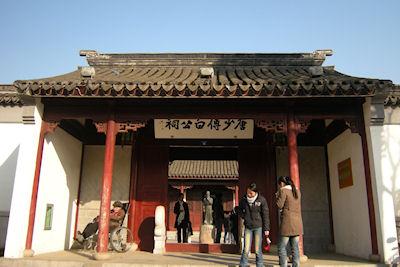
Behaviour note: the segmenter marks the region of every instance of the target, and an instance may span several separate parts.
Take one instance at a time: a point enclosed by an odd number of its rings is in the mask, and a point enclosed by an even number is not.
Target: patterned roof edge
[[[385,106],[390,107],[400,107],[400,85],[394,85],[393,89],[389,91],[389,92],[388,96],[385,101]]]
[[[207,179],[230,180],[237,180],[239,177],[238,162],[234,160],[175,160],[170,163],[169,167],[168,174],[169,179],[185,179],[198,180]]]
[[[87,81],[64,83],[27,84],[15,83],[20,92],[29,95],[43,97],[119,97],[125,98],[129,97],[142,98],[150,97],[154,98],[201,97],[291,97],[343,96],[348,97],[354,96],[361,97],[374,95],[377,91],[382,91],[391,86],[391,82],[383,81],[349,81],[331,82],[325,79],[300,82],[296,81],[279,82],[274,81],[264,84],[237,84],[233,85],[217,84],[147,84],[97,82]]]
[[[25,103],[24,102],[21,97],[17,89],[14,85],[0,85],[0,105],[5,106],[21,106]]]

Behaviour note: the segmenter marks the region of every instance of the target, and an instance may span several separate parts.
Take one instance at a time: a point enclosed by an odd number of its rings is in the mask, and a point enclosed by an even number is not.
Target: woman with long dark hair
[[[303,228],[301,212],[301,194],[298,188],[294,184],[291,178],[287,176],[281,176],[278,180],[279,189],[276,195],[276,202],[278,207],[281,211],[280,239],[278,246],[279,262],[280,266],[287,267],[287,258],[286,245],[290,242],[293,254],[293,267],[296,267],[300,265],[299,245],[299,236],[303,234]]]

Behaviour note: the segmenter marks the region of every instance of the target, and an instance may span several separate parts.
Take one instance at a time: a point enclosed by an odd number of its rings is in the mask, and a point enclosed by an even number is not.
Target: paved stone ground
[[[212,254],[190,253],[168,253],[164,255],[155,255],[151,253],[138,251],[134,252],[120,253],[115,253],[111,252],[111,258],[106,261],[96,261],[92,259],[92,253],[87,251],[79,250],[73,250],[39,255],[31,258],[17,259],[8,259],[0,258],[0,267],[7,267],[27,266],[32,267],[51,267],[55,266],[66,267],[125,267],[167,266],[169,267],[180,266],[196,266],[200,267],[213,266],[237,266],[240,259],[240,255],[228,254]],[[377,264],[354,258],[336,254],[321,254],[319,255],[310,255],[308,261],[300,266],[345,266],[360,267],[385,266],[382,264]],[[264,264],[267,266],[278,266],[278,257],[274,254],[264,254]],[[255,265],[255,254],[250,255],[250,264]]]

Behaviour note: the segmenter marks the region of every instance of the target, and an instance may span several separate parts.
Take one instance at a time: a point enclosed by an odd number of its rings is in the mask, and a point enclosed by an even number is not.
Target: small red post
[[[235,205],[238,206],[239,204],[239,186],[237,185],[235,185],[235,193],[234,191],[235,195]]]
[[[99,230],[97,252],[102,253],[107,252],[108,248],[109,216],[110,218],[110,205],[112,189],[112,181],[113,169],[114,157],[116,134],[116,124],[114,120],[108,120],[107,124],[106,139],[105,149],[104,166],[102,182],[101,200],[100,211],[99,226]]]
[[[297,188],[300,189],[300,181],[299,168],[298,157],[297,140],[298,126],[294,119],[294,115],[290,113],[287,119],[287,136],[288,152],[289,166],[289,170],[290,176],[294,183]],[[303,238],[301,234],[300,236],[299,245],[299,249],[300,255],[304,255]]]

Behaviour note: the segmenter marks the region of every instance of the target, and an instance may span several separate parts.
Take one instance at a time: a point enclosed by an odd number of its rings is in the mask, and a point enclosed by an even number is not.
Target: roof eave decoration
[[[385,101],[385,105],[386,107],[390,107],[394,108],[396,107],[400,107],[400,85],[394,85],[392,88],[392,90],[390,90],[388,95]]]
[[[209,98],[222,97],[226,98],[253,97],[327,97],[334,96],[357,97],[372,96],[379,92],[386,91],[394,85],[388,80],[369,79],[353,77],[337,72],[331,67],[322,66],[325,57],[332,54],[332,50],[319,50],[312,53],[282,54],[224,54],[196,53],[176,54],[172,53],[158,54],[100,54],[95,51],[85,50],[80,54],[86,56],[89,66],[79,68],[75,71],[57,77],[35,80],[16,81],[14,85],[21,93],[39,97],[100,97],[123,98]]]
[[[17,88],[12,85],[0,85],[0,105],[3,106],[23,106],[24,102],[21,95],[18,93]]]

